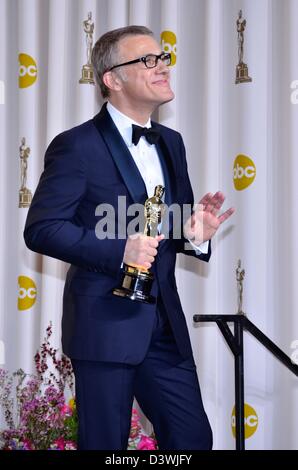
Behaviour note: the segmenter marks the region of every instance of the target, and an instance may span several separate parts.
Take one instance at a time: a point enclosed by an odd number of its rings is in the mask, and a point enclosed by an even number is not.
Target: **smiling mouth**
[[[159,80],[152,83],[154,84],[161,85],[166,86],[164,85],[169,85],[169,81],[167,80]]]

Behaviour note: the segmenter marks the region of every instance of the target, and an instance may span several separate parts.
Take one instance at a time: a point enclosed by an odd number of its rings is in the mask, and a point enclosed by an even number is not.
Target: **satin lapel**
[[[170,151],[165,138],[163,138],[162,128],[156,123],[152,123],[152,126],[158,128],[161,133],[161,137],[158,142],[156,146],[159,157],[162,167],[164,176],[165,184],[165,202],[168,207],[172,204],[177,203],[177,181],[175,169],[174,159],[174,155]],[[168,229],[170,233],[173,226],[173,215],[171,211],[168,219],[169,225]],[[166,244],[161,242],[160,248]],[[163,233],[163,227],[162,230]]]
[[[99,114],[94,117],[94,123],[97,129],[103,138],[120,173],[127,188],[132,198],[135,203],[143,204],[147,198],[147,194],[145,185],[141,175],[124,141],[115,125],[106,108],[106,104],[104,104]]]
[[[152,127],[155,127],[161,131],[161,136],[156,147],[162,167],[164,175],[166,191],[165,192],[165,203],[169,206],[173,203],[177,202],[176,198],[177,194],[176,181],[175,165],[173,159],[174,158],[170,151],[165,138],[163,138],[162,131],[160,127],[157,123],[152,122]]]

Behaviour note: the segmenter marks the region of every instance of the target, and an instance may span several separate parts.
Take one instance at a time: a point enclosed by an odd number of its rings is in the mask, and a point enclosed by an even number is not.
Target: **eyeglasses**
[[[116,68],[119,67],[136,63],[141,62],[143,62],[147,68],[152,68],[156,67],[159,59],[168,67],[171,63],[171,53],[167,53],[163,52],[160,55],[150,54],[147,55],[131,61],[116,65],[107,70],[107,71],[111,71]]]

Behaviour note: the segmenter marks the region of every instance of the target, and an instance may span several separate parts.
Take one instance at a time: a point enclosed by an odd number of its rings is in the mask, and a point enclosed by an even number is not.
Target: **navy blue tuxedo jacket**
[[[63,301],[62,338],[63,350],[70,358],[138,364],[142,361],[148,349],[154,323],[156,306],[124,299],[113,295],[112,290],[120,285],[122,263],[126,240],[117,238],[118,196],[126,196],[127,205],[137,203],[143,205],[148,196],[143,180],[127,147],[104,105],[100,112],[92,119],[59,135],[50,143],[45,156],[45,166],[28,213],[24,234],[26,245],[32,250],[64,261],[71,264],[66,280]],[[152,294],[162,298],[180,352],[185,358],[192,354],[186,322],[177,291],[175,272],[176,254],[180,252],[208,261],[210,256],[210,248],[207,255],[196,255],[194,250],[185,250],[185,239],[176,240],[171,238],[161,242],[153,265],[154,279]],[[188,176],[184,145],[180,134],[153,121],[153,126],[159,129],[161,136],[157,148],[164,174],[166,200],[168,204],[193,204],[193,194]],[[96,214],[96,207],[104,202],[115,207],[116,225],[116,238],[98,239],[95,232],[96,225],[100,219]]]

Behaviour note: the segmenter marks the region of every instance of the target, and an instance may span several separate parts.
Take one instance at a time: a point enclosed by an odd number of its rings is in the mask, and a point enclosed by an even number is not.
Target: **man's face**
[[[146,107],[154,109],[161,104],[171,101],[174,97],[174,93],[171,89],[169,79],[169,68],[159,60],[157,66],[153,68],[146,68],[145,64],[142,62],[121,67],[126,79],[122,83],[122,91],[123,97],[135,106]],[[158,55],[162,52],[159,45],[153,37],[144,35],[129,36],[121,40],[119,44],[119,51],[120,63],[130,61],[149,54],[154,54]]]

